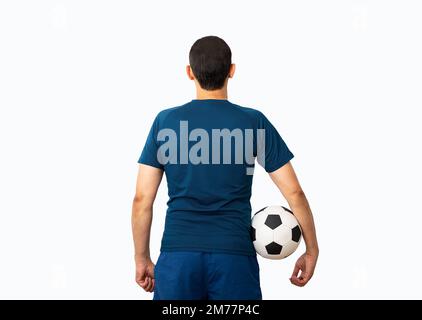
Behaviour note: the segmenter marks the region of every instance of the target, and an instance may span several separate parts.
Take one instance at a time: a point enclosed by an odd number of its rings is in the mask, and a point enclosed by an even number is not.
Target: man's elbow
[[[306,196],[304,192],[301,188],[297,188],[293,190],[292,190],[288,193],[286,197],[289,203],[290,203],[293,205],[300,205],[307,202]]]
[[[133,200],[133,213],[142,213],[151,212],[152,210],[153,204],[153,200],[149,197],[142,194],[136,194]]]

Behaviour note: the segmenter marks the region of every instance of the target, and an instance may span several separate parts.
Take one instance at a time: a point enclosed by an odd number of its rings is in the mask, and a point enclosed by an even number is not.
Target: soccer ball
[[[292,212],[287,208],[280,206],[268,206],[255,213],[252,219],[251,235],[256,252],[264,258],[273,259],[282,259],[292,254],[297,248],[300,242],[302,235],[301,229],[298,222]]]

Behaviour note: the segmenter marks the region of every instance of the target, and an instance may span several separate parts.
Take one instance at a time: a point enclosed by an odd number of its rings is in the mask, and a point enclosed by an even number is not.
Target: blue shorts
[[[259,277],[259,267],[256,255],[252,256],[220,253],[215,253],[183,251],[162,251],[155,266],[154,275],[155,277],[154,300],[262,300]]]

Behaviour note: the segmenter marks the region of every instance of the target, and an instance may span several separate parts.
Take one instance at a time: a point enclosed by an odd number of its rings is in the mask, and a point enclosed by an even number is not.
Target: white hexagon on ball
[[[260,255],[261,255],[266,258],[270,259],[272,258],[270,254],[269,255],[265,247],[265,246],[273,242],[273,231],[265,225],[263,224],[256,228],[255,235],[256,238],[261,240],[259,241],[254,241],[254,244],[255,250],[261,252]]]

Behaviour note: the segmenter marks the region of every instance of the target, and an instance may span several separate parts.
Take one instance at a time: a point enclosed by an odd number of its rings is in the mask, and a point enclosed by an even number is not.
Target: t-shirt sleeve
[[[294,156],[276,129],[266,117],[262,114],[260,114],[259,129],[263,129],[266,131],[261,131],[261,133],[257,138],[258,145],[257,156],[257,160],[260,165],[268,172],[272,172],[280,168],[290,161]],[[265,149],[261,148],[265,145]]]
[[[140,156],[138,160],[138,163],[147,165],[155,167],[161,169],[165,168],[158,160],[157,154],[158,150],[157,136],[158,132],[158,115],[154,121],[152,125],[145,143],[144,147]]]

